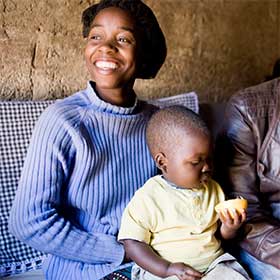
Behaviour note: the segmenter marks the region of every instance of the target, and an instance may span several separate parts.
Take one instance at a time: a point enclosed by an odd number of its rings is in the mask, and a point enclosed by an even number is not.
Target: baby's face
[[[102,10],[97,14],[93,21],[91,29],[87,40],[87,44],[85,50],[85,58],[87,67],[91,76],[91,79],[95,81],[98,88],[101,94],[103,89],[115,89],[122,88],[134,82],[136,69],[136,34],[134,21],[128,12],[116,7],[110,7]]]
[[[166,179],[180,187],[187,188],[195,188],[199,187],[200,183],[205,182],[210,178],[211,172],[211,161],[210,157],[212,148],[211,141],[209,137],[205,135],[201,134],[190,135],[186,134],[182,134],[181,138],[177,139],[172,148],[166,155],[166,171],[162,173]]]

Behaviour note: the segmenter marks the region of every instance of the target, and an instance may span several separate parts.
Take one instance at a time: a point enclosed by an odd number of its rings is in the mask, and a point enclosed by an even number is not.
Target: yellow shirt
[[[202,272],[205,271],[212,261],[222,254],[221,242],[215,238],[218,217],[214,209],[215,205],[224,200],[224,194],[220,186],[213,180],[209,180],[208,184],[202,184],[198,189],[190,189],[176,188],[172,186],[164,179],[159,175],[150,179],[137,191],[132,199],[127,206],[123,214],[121,225],[118,237],[119,240],[126,239],[132,239],[144,242],[150,245],[161,256],[165,259],[171,262],[183,262]]]

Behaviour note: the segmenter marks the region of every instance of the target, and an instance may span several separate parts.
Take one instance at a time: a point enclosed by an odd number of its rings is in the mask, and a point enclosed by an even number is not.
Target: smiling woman
[[[166,55],[166,46],[164,36],[152,11],[141,0],[104,0],[88,8],[83,14],[83,33],[87,39],[85,50],[85,60],[91,79],[85,89],[48,107],[37,122],[23,168],[18,190],[10,217],[10,230],[17,237],[28,244],[48,254],[44,267],[45,279],[75,280],[100,279],[129,278],[131,264],[125,253],[123,245],[118,242],[116,237],[118,233],[122,213],[125,206],[139,186],[156,173],[157,169],[149,153],[145,138],[146,122],[157,108],[137,99],[133,86],[136,78],[150,78],[155,76],[163,63]],[[148,46],[151,52],[144,52]]]
[[[118,105],[122,104],[126,106],[132,106],[135,100],[135,93],[129,89],[134,83],[136,76],[137,52],[136,30],[134,21],[132,17],[128,12],[115,7],[109,7],[99,12],[93,21],[92,28],[89,33],[88,39],[85,51],[85,57],[87,66],[92,79],[96,82],[96,89],[102,99],[113,104]]]
[[[97,5],[91,6],[83,12],[82,20],[83,22],[83,35],[85,38],[89,38],[89,34],[93,26],[93,21],[98,13],[103,9],[110,7],[116,7],[120,8],[124,11],[128,12],[132,18],[134,26],[134,28],[129,30],[133,34],[134,38],[137,34],[137,52],[139,56],[137,59],[138,64],[137,69],[136,78],[149,79],[155,77],[165,60],[167,51],[166,48],[165,38],[161,30],[157,20],[152,10],[140,1],[121,1],[103,0]]]

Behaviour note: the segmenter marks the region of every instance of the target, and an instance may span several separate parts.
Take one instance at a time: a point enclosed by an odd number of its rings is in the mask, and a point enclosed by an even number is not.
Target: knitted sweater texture
[[[155,108],[138,100],[133,107],[129,108],[118,107],[100,100],[89,82],[87,89],[81,91],[50,106],[41,116],[36,125],[27,154],[14,204],[12,208],[10,219],[10,230],[19,239],[41,251],[49,253],[44,265],[46,279],[75,280],[99,279],[113,271],[122,267],[124,252],[123,246],[117,242],[116,237],[119,229],[122,212],[136,190],[150,177],[156,174],[156,168],[147,148],[145,138],[146,123]]]

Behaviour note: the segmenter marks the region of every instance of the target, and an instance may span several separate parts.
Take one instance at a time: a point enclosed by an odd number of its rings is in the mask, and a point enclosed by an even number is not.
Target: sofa
[[[33,279],[35,280],[44,279],[43,274],[41,269],[43,260],[47,255],[30,247],[18,240],[9,233],[8,224],[9,214],[17,188],[18,181],[20,177],[21,168],[22,168],[32,132],[37,119],[45,108],[55,101],[0,101],[0,200],[0,278],[15,279]],[[205,103],[198,106],[198,99],[196,93],[192,93],[182,94],[167,98],[156,99],[149,102],[160,107],[176,104],[180,104],[188,107],[197,112],[199,111],[202,116],[206,121],[212,131],[215,139],[220,125],[224,108],[224,104],[215,104]]]

